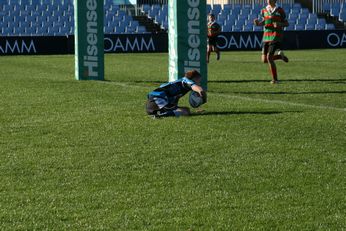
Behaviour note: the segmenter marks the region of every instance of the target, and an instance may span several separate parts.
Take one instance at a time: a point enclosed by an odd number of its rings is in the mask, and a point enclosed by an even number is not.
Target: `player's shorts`
[[[269,55],[274,55],[274,54],[276,50],[280,50],[281,48],[281,43],[276,41],[272,41],[274,42],[264,42],[262,46],[262,54],[264,55],[271,54]]]
[[[213,36],[215,37],[208,37],[208,45],[213,46],[217,46],[217,36]]]
[[[146,104],[146,111],[148,115],[154,115],[160,117],[177,116],[177,117],[181,115],[180,111],[176,110],[178,109],[178,106],[169,104],[165,98],[149,96],[147,101]]]

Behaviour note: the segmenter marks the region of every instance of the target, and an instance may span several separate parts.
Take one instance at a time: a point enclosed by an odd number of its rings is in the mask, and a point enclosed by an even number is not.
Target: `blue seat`
[[[326,20],[323,18],[318,18],[317,20],[317,24],[320,25],[322,25],[324,27],[326,24]]]
[[[104,33],[107,34],[113,34],[115,32],[113,27],[104,27]]]
[[[309,25],[313,25],[317,24],[317,18],[308,18],[307,21],[308,26]]]
[[[254,26],[253,29],[255,31],[263,31],[263,27],[259,26]]]
[[[127,27],[125,32],[128,34],[131,34],[136,32],[136,28],[134,27]]]
[[[339,15],[339,21],[346,22],[346,10],[344,11],[342,11]]]
[[[135,27],[139,26],[139,22],[135,20],[132,20],[129,25],[132,27]]]
[[[13,31],[13,35],[24,35],[25,33],[25,28],[23,27],[15,27]]]
[[[330,9],[331,9],[330,3],[324,3],[323,2],[322,11],[326,13],[330,13]]]
[[[301,25],[305,25],[307,21],[307,18],[298,18],[296,24]]]
[[[25,33],[28,35],[35,35],[36,33],[36,28],[32,27],[28,27],[30,28],[26,28]]]
[[[339,16],[340,11],[341,7],[340,4],[332,4],[330,11],[330,15],[333,16]]]
[[[241,8],[240,14],[243,15],[249,15],[251,11],[249,8],[243,8],[242,10]]]
[[[217,4],[214,4],[212,8],[212,12],[216,15],[220,13],[222,9],[221,5]]]
[[[232,25],[228,24],[229,25],[223,25],[222,27],[222,31],[225,32],[231,32],[232,30]]]
[[[209,14],[210,13],[212,9],[211,5],[208,4],[206,7],[207,14]]]
[[[325,29],[328,30],[334,30],[335,29],[335,25],[333,24],[328,23],[327,25],[326,23]]]
[[[48,27],[48,34],[54,36],[58,35],[60,32],[60,28],[58,27]]]
[[[299,31],[304,30],[305,30],[305,25],[301,24],[296,24],[295,26],[295,30]]]
[[[146,14],[151,8],[149,4],[143,4],[142,7],[142,12],[143,10]]]
[[[2,28],[2,35],[4,36],[8,36],[13,35],[13,28],[5,27],[7,28]]]
[[[243,31],[248,31],[246,32],[250,31],[253,31],[253,25],[251,24],[247,24],[243,26]]]
[[[324,30],[325,29],[325,25],[317,24],[315,26],[315,30]]]
[[[231,12],[229,11],[232,10],[232,5],[230,4],[225,4],[223,10],[227,12]]]
[[[306,24],[305,26],[305,30],[315,30],[315,24]]]
[[[115,33],[120,34],[124,33],[125,31],[125,26],[121,25],[120,25],[116,27],[115,28]]]
[[[243,31],[242,30],[242,26],[240,26],[234,25],[236,26],[232,26],[232,31],[237,32]]]
[[[290,24],[287,28],[286,26],[284,30],[290,31],[294,31],[295,29],[295,25],[294,24]]]
[[[137,29],[137,33],[146,33],[147,32],[145,27],[143,26],[138,26]]]

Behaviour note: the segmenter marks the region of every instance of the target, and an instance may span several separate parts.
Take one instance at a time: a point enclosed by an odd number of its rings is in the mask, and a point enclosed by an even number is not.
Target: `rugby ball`
[[[189,103],[191,107],[196,108],[200,106],[205,103],[205,101],[204,97],[201,97],[198,92],[192,91],[191,92],[189,96]]]

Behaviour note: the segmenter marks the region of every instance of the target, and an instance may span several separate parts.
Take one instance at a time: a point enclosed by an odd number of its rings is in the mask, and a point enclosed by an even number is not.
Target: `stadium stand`
[[[250,5],[252,4],[230,4],[228,5],[207,5],[207,13],[213,13],[216,17],[217,21],[222,27],[222,31],[226,32],[253,31],[259,31],[264,28],[254,26],[252,22],[254,18],[260,18],[259,14],[262,7],[262,5],[258,4]],[[335,29],[334,24],[325,22],[327,21],[323,18],[319,18],[316,13],[311,13],[308,8],[303,8],[300,3],[284,4],[282,5],[287,15],[290,26],[284,29],[287,30],[326,30]],[[162,29],[167,30],[168,28],[168,14],[167,5],[162,6],[157,4],[147,5],[149,4],[143,4],[141,10],[144,13],[156,23],[161,26]],[[344,10],[342,15],[340,11],[340,20],[346,21],[346,10]],[[338,16],[340,10],[338,8]]]
[[[2,36],[24,36],[41,35],[45,36],[66,35],[70,35],[74,34],[74,11],[73,0],[0,0],[0,31]],[[138,21],[135,20],[111,0],[106,0],[104,10],[105,8],[104,20],[105,24],[104,29],[104,33],[147,33],[145,27],[139,25]]]
[[[2,36],[25,36],[40,35],[45,36],[66,35],[70,35],[74,34],[74,11],[73,0],[0,0],[0,32]],[[218,22],[221,25],[224,32],[241,31],[260,31],[263,29],[252,24],[254,18],[258,18],[262,5],[258,4],[231,4],[221,5],[215,4],[213,5],[207,5],[207,13],[211,13],[215,14]],[[127,13],[126,9],[115,4],[113,0],[105,0],[104,11],[104,32],[108,34],[141,33],[148,33],[152,32],[135,16],[132,16]],[[335,25],[331,23],[316,13],[313,13],[307,8],[302,7],[300,3],[282,4],[290,24],[285,30],[326,30],[335,29]],[[154,23],[164,31],[168,31],[168,9],[167,4],[142,4],[140,7],[140,14]],[[346,22],[346,3],[325,3],[322,10],[341,22]]]

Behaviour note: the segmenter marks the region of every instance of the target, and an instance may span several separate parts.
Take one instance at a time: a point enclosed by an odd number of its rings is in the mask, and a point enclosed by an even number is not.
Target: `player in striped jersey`
[[[221,28],[219,24],[215,21],[215,17],[213,14],[209,14],[208,17],[208,32],[207,36],[208,40],[207,55],[207,63],[209,63],[209,61],[210,55],[212,51],[215,51],[217,55],[217,60],[221,59],[220,58],[220,52],[217,46],[217,38],[221,31]]]
[[[201,79],[200,73],[196,70],[192,70],[185,73],[184,77],[176,81],[163,84],[148,94],[148,99],[146,104],[146,108],[147,114],[155,118],[167,117],[174,116],[186,116],[190,115],[190,111],[188,107],[178,107],[178,100],[191,90],[199,93],[203,98],[205,95],[202,86],[199,86]]]
[[[257,26],[264,26],[263,42],[262,57],[262,61],[269,64],[270,71],[272,76],[272,84],[278,83],[277,71],[275,61],[280,59],[284,61],[284,62],[288,62],[288,59],[281,50],[281,45],[283,38],[283,28],[288,26],[288,22],[284,10],[276,5],[277,0],[267,0],[268,5],[260,11],[263,18],[262,22],[257,19],[254,20],[254,24]],[[274,54],[278,51],[277,55]]]

